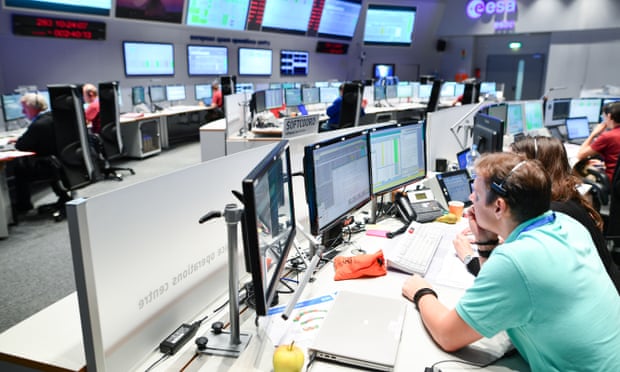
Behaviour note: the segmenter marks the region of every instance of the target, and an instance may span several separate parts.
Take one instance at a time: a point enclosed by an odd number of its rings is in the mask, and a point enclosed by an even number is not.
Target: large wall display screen
[[[87,14],[102,15],[109,16],[111,7],[112,0],[91,0],[87,1],[79,0],[5,0],[5,5],[8,7],[19,7],[33,9],[70,12]]]
[[[244,30],[245,28],[250,0],[189,0],[186,21],[186,25],[236,30]]]

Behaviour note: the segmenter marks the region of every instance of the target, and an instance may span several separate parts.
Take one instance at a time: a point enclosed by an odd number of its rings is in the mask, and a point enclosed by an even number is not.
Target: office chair
[[[605,172],[596,168],[587,166],[587,163],[593,158],[589,157],[579,161],[572,167],[575,174],[582,178],[583,183],[591,186],[589,193],[594,209],[600,212],[605,207],[609,205],[610,189],[610,182]]]
[[[121,134],[120,113],[118,98],[118,93],[119,89],[118,82],[114,81],[99,83],[99,93],[100,113],[101,129],[99,134],[91,134],[89,138],[91,145],[95,146],[98,160],[104,178],[109,179],[123,180],[120,172],[125,171],[135,175],[134,169],[122,167],[114,167],[110,165],[110,161],[120,158],[124,155],[124,147]]]
[[[608,216],[604,216],[605,224],[605,236],[608,242],[608,246],[611,251],[612,258],[616,264],[620,265],[620,168],[617,164],[614,173],[609,189],[609,212]]]
[[[343,88],[342,99],[339,122],[339,128],[347,128],[359,125],[360,110],[362,94],[361,94],[363,87],[360,83],[345,83]]]
[[[439,79],[437,79],[433,81],[433,82],[429,99],[427,106],[425,110],[425,114],[428,114],[430,112],[434,112],[436,111],[438,107],[441,89],[442,83],[443,85],[443,80]]]

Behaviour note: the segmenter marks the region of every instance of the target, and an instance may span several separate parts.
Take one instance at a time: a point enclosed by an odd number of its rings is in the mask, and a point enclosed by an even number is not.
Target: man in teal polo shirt
[[[524,160],[513,153],[496,153],[483,156],[476,165],[476,177],[471,198],[473,205],[469,212],[470,227],[476,239],[483,265],[471,288],[467,290],[454,309],[447,309],[438,299],[428,283],[419,276],[411,276],[403,285],[403,295],[415,303],[426,327],[439,346],[448,351],[455,351],[483,337],[490,337],[505,330],[513,344],[534,371],[604,371],[617,369],[620,364],[620,299],[600,260],[587,230],[579,223],[566,215],[549,211],[551,192],[551,180],[536,160]],[[497,244],[500,237],[505,239],[502,244]]]

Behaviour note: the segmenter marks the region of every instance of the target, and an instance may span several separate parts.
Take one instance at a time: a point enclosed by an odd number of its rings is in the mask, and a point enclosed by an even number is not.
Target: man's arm
[[[443,305],[435,296],[428,294],[421,297],[418,302],[418,306],[421,318],[431,336],[442,349],[448,352],[456,351],[482,338],[480,334],[468,325],[458,314],[454,309],[450,310]],[[405,297],[412,301],[416,292],[422,288],[430,288],[430,285],[421,276],[413,275],[407,279],[403,286],[402,292]]]

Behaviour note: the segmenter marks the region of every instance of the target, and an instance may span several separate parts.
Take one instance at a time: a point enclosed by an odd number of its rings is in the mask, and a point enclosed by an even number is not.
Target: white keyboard
[[[411,274],[415,273],[421,275],[425,275],[441,240],[444,234],[444,227],[438,224],[432,223],[421,224],[414,221],[398,240],[395,247],[392,248],[386,256],[388,267],[393,268]]]

